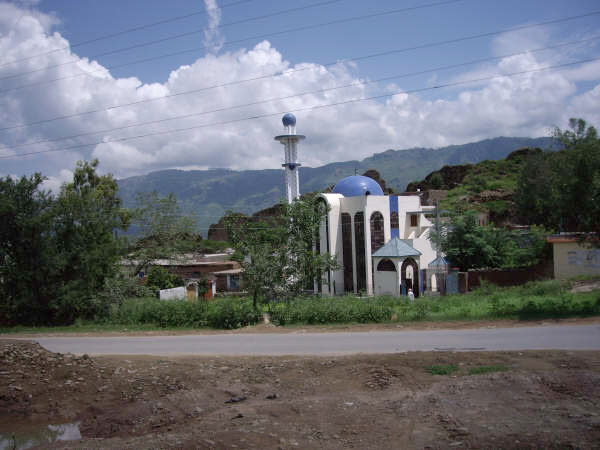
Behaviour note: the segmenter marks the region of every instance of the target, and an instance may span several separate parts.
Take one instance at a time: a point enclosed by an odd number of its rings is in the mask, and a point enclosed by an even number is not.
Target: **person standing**
[[[415,297],[412,289],[410,287],[408,290],[408,295],[407,293],[409,301],[414,301]]]

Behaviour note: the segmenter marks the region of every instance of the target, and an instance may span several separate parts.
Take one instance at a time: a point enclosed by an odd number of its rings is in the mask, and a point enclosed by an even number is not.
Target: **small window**
[[[140,271],[138,275],[139,278],[143,278],[145,277],[145,273],[144,271]]]
[[[378,263],[377,267],[377,271],[384,271],[395,272],[396,268],[394,264],[391,260],[387,259],[383,259]]]
[[[398,213],[394,211],[394,212],[391,213],[391,228],[394,229],[399,229],[399,218]]]
[[[418,225],[418,216],[415,214],[411,214],[410,219],[411,223],[411,227],[417,227]]]

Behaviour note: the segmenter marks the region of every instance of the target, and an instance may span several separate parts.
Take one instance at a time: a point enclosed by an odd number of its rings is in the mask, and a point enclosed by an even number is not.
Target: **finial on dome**
[[[285,128],[286,127],[295,127],[296,123],[296,118],[293,114],[289,113],[286,113],[282,118],[282,122]]]

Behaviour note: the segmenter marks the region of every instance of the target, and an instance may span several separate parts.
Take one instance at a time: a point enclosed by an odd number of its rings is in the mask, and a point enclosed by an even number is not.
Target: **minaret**
[[[295,115],[288,113],[282,117],[282,122],[287,134],[277,136],[273,138],[285,146],[285,163],[281,165],[284,167],[285,174],[286,196],[288,203],[292,203],[292,201],[300,197],[299,186],[299,180],[298,167],[302,165],[297,161],[298,154],[297,147],[297,143],[306,137],[302,135],[297,135],[295,130],[296,120]]]

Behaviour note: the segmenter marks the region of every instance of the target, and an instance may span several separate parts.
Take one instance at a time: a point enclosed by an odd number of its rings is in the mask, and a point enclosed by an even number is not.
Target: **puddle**
[[[18,450],[31,448],[43,444],[53,443],[59,441],[63,441],[78,440],[82,438],[79,428],[80,422],[70,423],[54,425],[45,425],[36,427],[29,425],[17,425],[12,429],[4,427],[0,432],[0,450]]]

